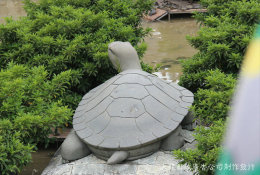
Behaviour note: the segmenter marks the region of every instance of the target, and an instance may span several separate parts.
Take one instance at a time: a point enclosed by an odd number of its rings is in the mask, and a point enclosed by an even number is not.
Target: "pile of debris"
[[[204,8],[197,2],[199,1],[187,0],[157,0],[155,3],[154,7],[145,18],[146,19],[150,21],[160,20],[161,19],[165,16],[168,15],[168,19],[170,20],[172,14],[191,14],[195,12],[200,12],[202,13],[207,11],[208,10]]]
[[[193,9],[200,9],[203,7],[197,2],[193,2],[193,0],[157,0],[157,2],[155,2],[155,8],[157,8],[167,10],[178,9],[182,10]]]

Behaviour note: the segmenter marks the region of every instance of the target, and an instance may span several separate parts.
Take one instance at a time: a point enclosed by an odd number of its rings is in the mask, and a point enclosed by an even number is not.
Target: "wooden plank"
[[[154,15],[150,16],[145,16],[145,19],[152,21],[160,19],[169,13],[165,10],[161,9],[156,9],[156,13]]]
[[[157,18],[156,20],[160,20],[161,19],[167,15],[168,15],[168,12],[166,12],[166,13]]]

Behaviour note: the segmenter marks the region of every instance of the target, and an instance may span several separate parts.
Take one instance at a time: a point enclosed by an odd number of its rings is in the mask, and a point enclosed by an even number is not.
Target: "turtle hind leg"
[[[69,134],[64,141],[61,146],[61,155],[63,159],[67,161],[71,161],[79,159],[84,157],[90,154],[90,151],[86,144],[82,142],[78,136],[76,134],[75,130],[72,129],[72,130]]]
[[[177,126],[179,127],[177,128],[167,137],[162,141],[161,145],[161,149],[165,151],[170,151],[181,148],[184,144],[184,138],[180,135],[180,131],[182,130],[181,126]]]
[[[117,151],[113,153],[111,157],[107,160],[107,164],[111,165],[114,164],[120,163],[128,158],[128,153],[125,151]]]

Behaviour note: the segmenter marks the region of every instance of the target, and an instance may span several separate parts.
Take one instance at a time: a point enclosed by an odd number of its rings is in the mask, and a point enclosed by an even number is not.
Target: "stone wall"
[[[26,14],[26,13],[23,8],[22,6],[23,6],[22,0],[0,0],[0,24],[3,23],[4,23],[4,19],[2,18],[6,17],[13,16],[14,19],[16,19],[20,17],[21,16],[25,16]]]

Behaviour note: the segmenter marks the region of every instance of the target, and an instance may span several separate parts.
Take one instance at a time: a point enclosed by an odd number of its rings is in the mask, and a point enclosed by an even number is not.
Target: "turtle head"
[[[123,71],[131,69],[141,69],[141,67],[137,53],[133,46],[128,42],[123,42],[117,41],[109,44],[108,49],[108,54],[111,61],[115,69],[120,70],[118,71]]]

